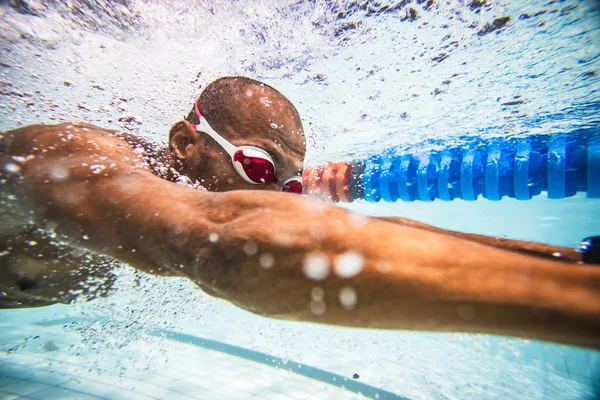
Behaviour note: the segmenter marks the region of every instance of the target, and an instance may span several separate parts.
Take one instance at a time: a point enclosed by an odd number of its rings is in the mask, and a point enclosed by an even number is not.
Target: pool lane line
[[[408,398],[391,392],[344,376],[315,367],[309,366],[295,361],[274,356],[258,351],[209,339],[174,331],[161,329],[145,331],[150,335],[219,352],[244,359],[289,372],[343,389],[350,392],[358,394],[371,399],[386,400],[411,400]],[[70,319],[58,319],[34,323],[38,325],[46,326],[63,325],[74,321]],[[94,323],[101,320],[86,318],[76,320]]]
[[[303,364],[291,360],[269,355],[265,353],[209,339],[178,332],[160,329],[147,332],[150,334],[186,344],[188,344],[223,353],[248,360],[303,376],[310,379],[318,381],[373,399],[386,400],[390,399],[399,400],[411,400],[407,398],[388,391],[341,375]]]

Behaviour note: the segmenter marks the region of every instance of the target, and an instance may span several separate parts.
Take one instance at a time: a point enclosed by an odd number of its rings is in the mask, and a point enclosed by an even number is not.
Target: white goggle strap
[[[220,135],[211,127],[203,116],[201,116],[198,124],[195,130],[203,132],[207,134],[219,144],[230,156],[233,159],[235,153],[238,148],[232,144]]]

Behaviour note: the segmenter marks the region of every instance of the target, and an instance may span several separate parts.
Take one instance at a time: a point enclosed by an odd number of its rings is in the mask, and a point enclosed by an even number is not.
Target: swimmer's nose
[[[266,190],[275,191],[281,191],[281,187],[276,184],[275,182],[270,182],[266,184],[265,187]]]

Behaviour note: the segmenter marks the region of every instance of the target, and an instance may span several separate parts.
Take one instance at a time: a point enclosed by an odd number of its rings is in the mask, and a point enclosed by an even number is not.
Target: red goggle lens
[[[275,176],[275,166],[268,160],[257,157],[246,156],[243,152],[243,150],[237,150],[234,155],[234,160],[241,164],[247,176],[251,181],[259,184],[273,181]]]
[[[302,194],[303,190],[303,186],[301,181],[298,179],[293,179],[295,180],[291,180],[285,184],[284,185],[282,191],[290,193]]]

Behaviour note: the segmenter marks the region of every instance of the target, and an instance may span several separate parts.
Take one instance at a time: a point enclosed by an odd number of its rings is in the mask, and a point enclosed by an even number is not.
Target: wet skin
[[[13,296],[30,291],[32,283],[41,291],[49,274],[54,281],[76,282],[66,268],[30,267],[32,261],[21,245],[33,227],[52,229],[65,248],[73,248],[118,260],[150,274],[184,276],[211,294],[258,314],[273,317],[355,327],[489,333],[525,337],[600,348],[600,268],[550,259],[543,245],[532,252],[542,256],[526,255],[518,241],[509,250],[477,242],[477,237],[462,237],[400,219],[386,220],[362,217],[311,198],[269,190],[213,192],[192,190],[155,175],[147,156],[134,149],[138,146],[122,134],[85,124],[49,126],[37,125],[2,134],[4,147],[1,157],[2,203],[4,249],[11,248],[1,259],[1,283]],[[327,261],[327,276],[318,281],[305,275],[306,262],[316,256]],[[334,265],[350,254],[359,259],[360,269],[352,276],[344,277]],[[174,144],[171,152],[156,154],[166,164],[170,157],[183,164],[194,149]],[[243,188],[234,172],[225,176],[226,190]],[[349,289],[356,295],[356,303],[340,302],[340,293]],[[215,149],[214,163],[231,163]],[[302,165],[291,162],[286,172],[293,173]],[[60,301],[43,292],[39,301]],[[54,250],[43,250],[51,259]]]

